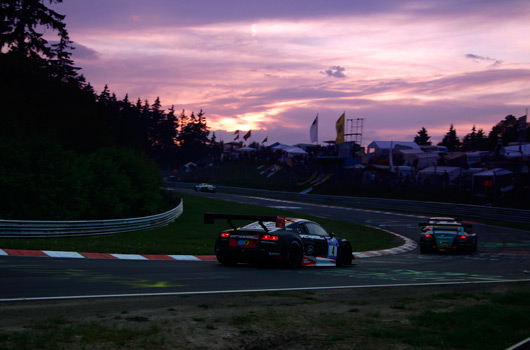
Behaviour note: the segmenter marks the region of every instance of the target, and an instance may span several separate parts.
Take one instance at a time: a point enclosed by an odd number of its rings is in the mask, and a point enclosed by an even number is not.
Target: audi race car
[[[213,185],[205,183],[200,183],[202,184],[195,185],[195,191],[204,192],[210,192],[215,193],[216,191],[216,187]]]
[[[422,226],[423,224],[419,225],[425,228],[423,229],[420,238],[420,253],[428,253],[434,251],[444,252],[445,251],[450,251],[460,253],[467,253],[471,254],[477,250],[478,239],[476,234],[471,232],[471,225],[459,223],[460,222],[446,222],[444,221],[426,226]]]
[[[215,243],[215,253],[218,261],[225,265],[235,265],[239,263],[255,263],[272,262],[288,268],[296,268],[302,266],[347,266],[352,264],[353,257],[351,244],[347,240],[335,237],[333,233],[329,233],[317,223],[303,219],[270,216],[204,213],[204,220],[205,224],[213,224],[216,219],[225,219],[232,228],[220,233]],[[237,228],[231,220],[244,220],[253,222]]]

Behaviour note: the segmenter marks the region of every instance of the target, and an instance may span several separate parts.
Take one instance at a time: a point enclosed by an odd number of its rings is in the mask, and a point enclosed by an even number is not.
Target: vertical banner
[[[337,135],[335,144],[339,145],[343,143],[344,143],[344,133],[345,115],[345,111],[339,118],[336,123],[336,129]]]
[[[310,128],[310,139],[312,143],[314,142],[318,143],[318,113],[315,119]]]

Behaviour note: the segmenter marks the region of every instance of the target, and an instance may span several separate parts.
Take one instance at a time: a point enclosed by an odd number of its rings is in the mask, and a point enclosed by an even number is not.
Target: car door
[[[313,222],[309,222],[304,224],[305,229],[308,233],[308,236],[311,237],[312,242],[314,250],[314,256],[322,257],[326,257],[332,259],[336,259],[338,251],[338,241],[334,238],[323,228],[319,225]]]

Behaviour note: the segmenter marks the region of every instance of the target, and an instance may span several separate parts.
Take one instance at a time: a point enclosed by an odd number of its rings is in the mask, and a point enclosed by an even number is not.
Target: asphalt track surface
[[[293,270],[259,267],[241,264],[234,267],[223,266],[214,261],[114,260],[110,259],[80,259],[0,256],[0,301],[109,297],[219,293],[233,293],[255,291],[349,288],[366,288],[384,286],[434,285],[445,284],[483,284],[485,290],[492,283],[530,281],[530,231],[503,228],[474,223],[473,227],[479,238],[478,252],[472,255],[434,254],[419,254],[418,248],[403,254],[357,259],[355,266],[343,268],[327,267],[302,268]],[[386,229],[417,241],[419,232],[418,223],[422,221],[421,217],[369,210],[364,210],[323,205],[223,194],[201,194],[204,196],[256,205],[301,212],[317,216],[344,220]]]

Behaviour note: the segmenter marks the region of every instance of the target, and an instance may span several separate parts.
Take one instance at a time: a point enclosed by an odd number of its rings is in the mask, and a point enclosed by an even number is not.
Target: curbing
[[[143,254],[120,254],[102,253],[74,252],[60,251],[38,250],[6,249],[0,249],[0,256],[20,256],[41,257],[64,258],[110,259],[133,260],[162,260],[185,261],[214,261],[218,259],[213,255],[165,255]],[[356,259],[360,259],[388,255],[392,255],[404,253],[415,249],[417,245],[413,240],[393,232],[384,229],[382,230],[394,235],[404,240],[404,244],[398,247],[376,251],[354,252],[353,254]]]

